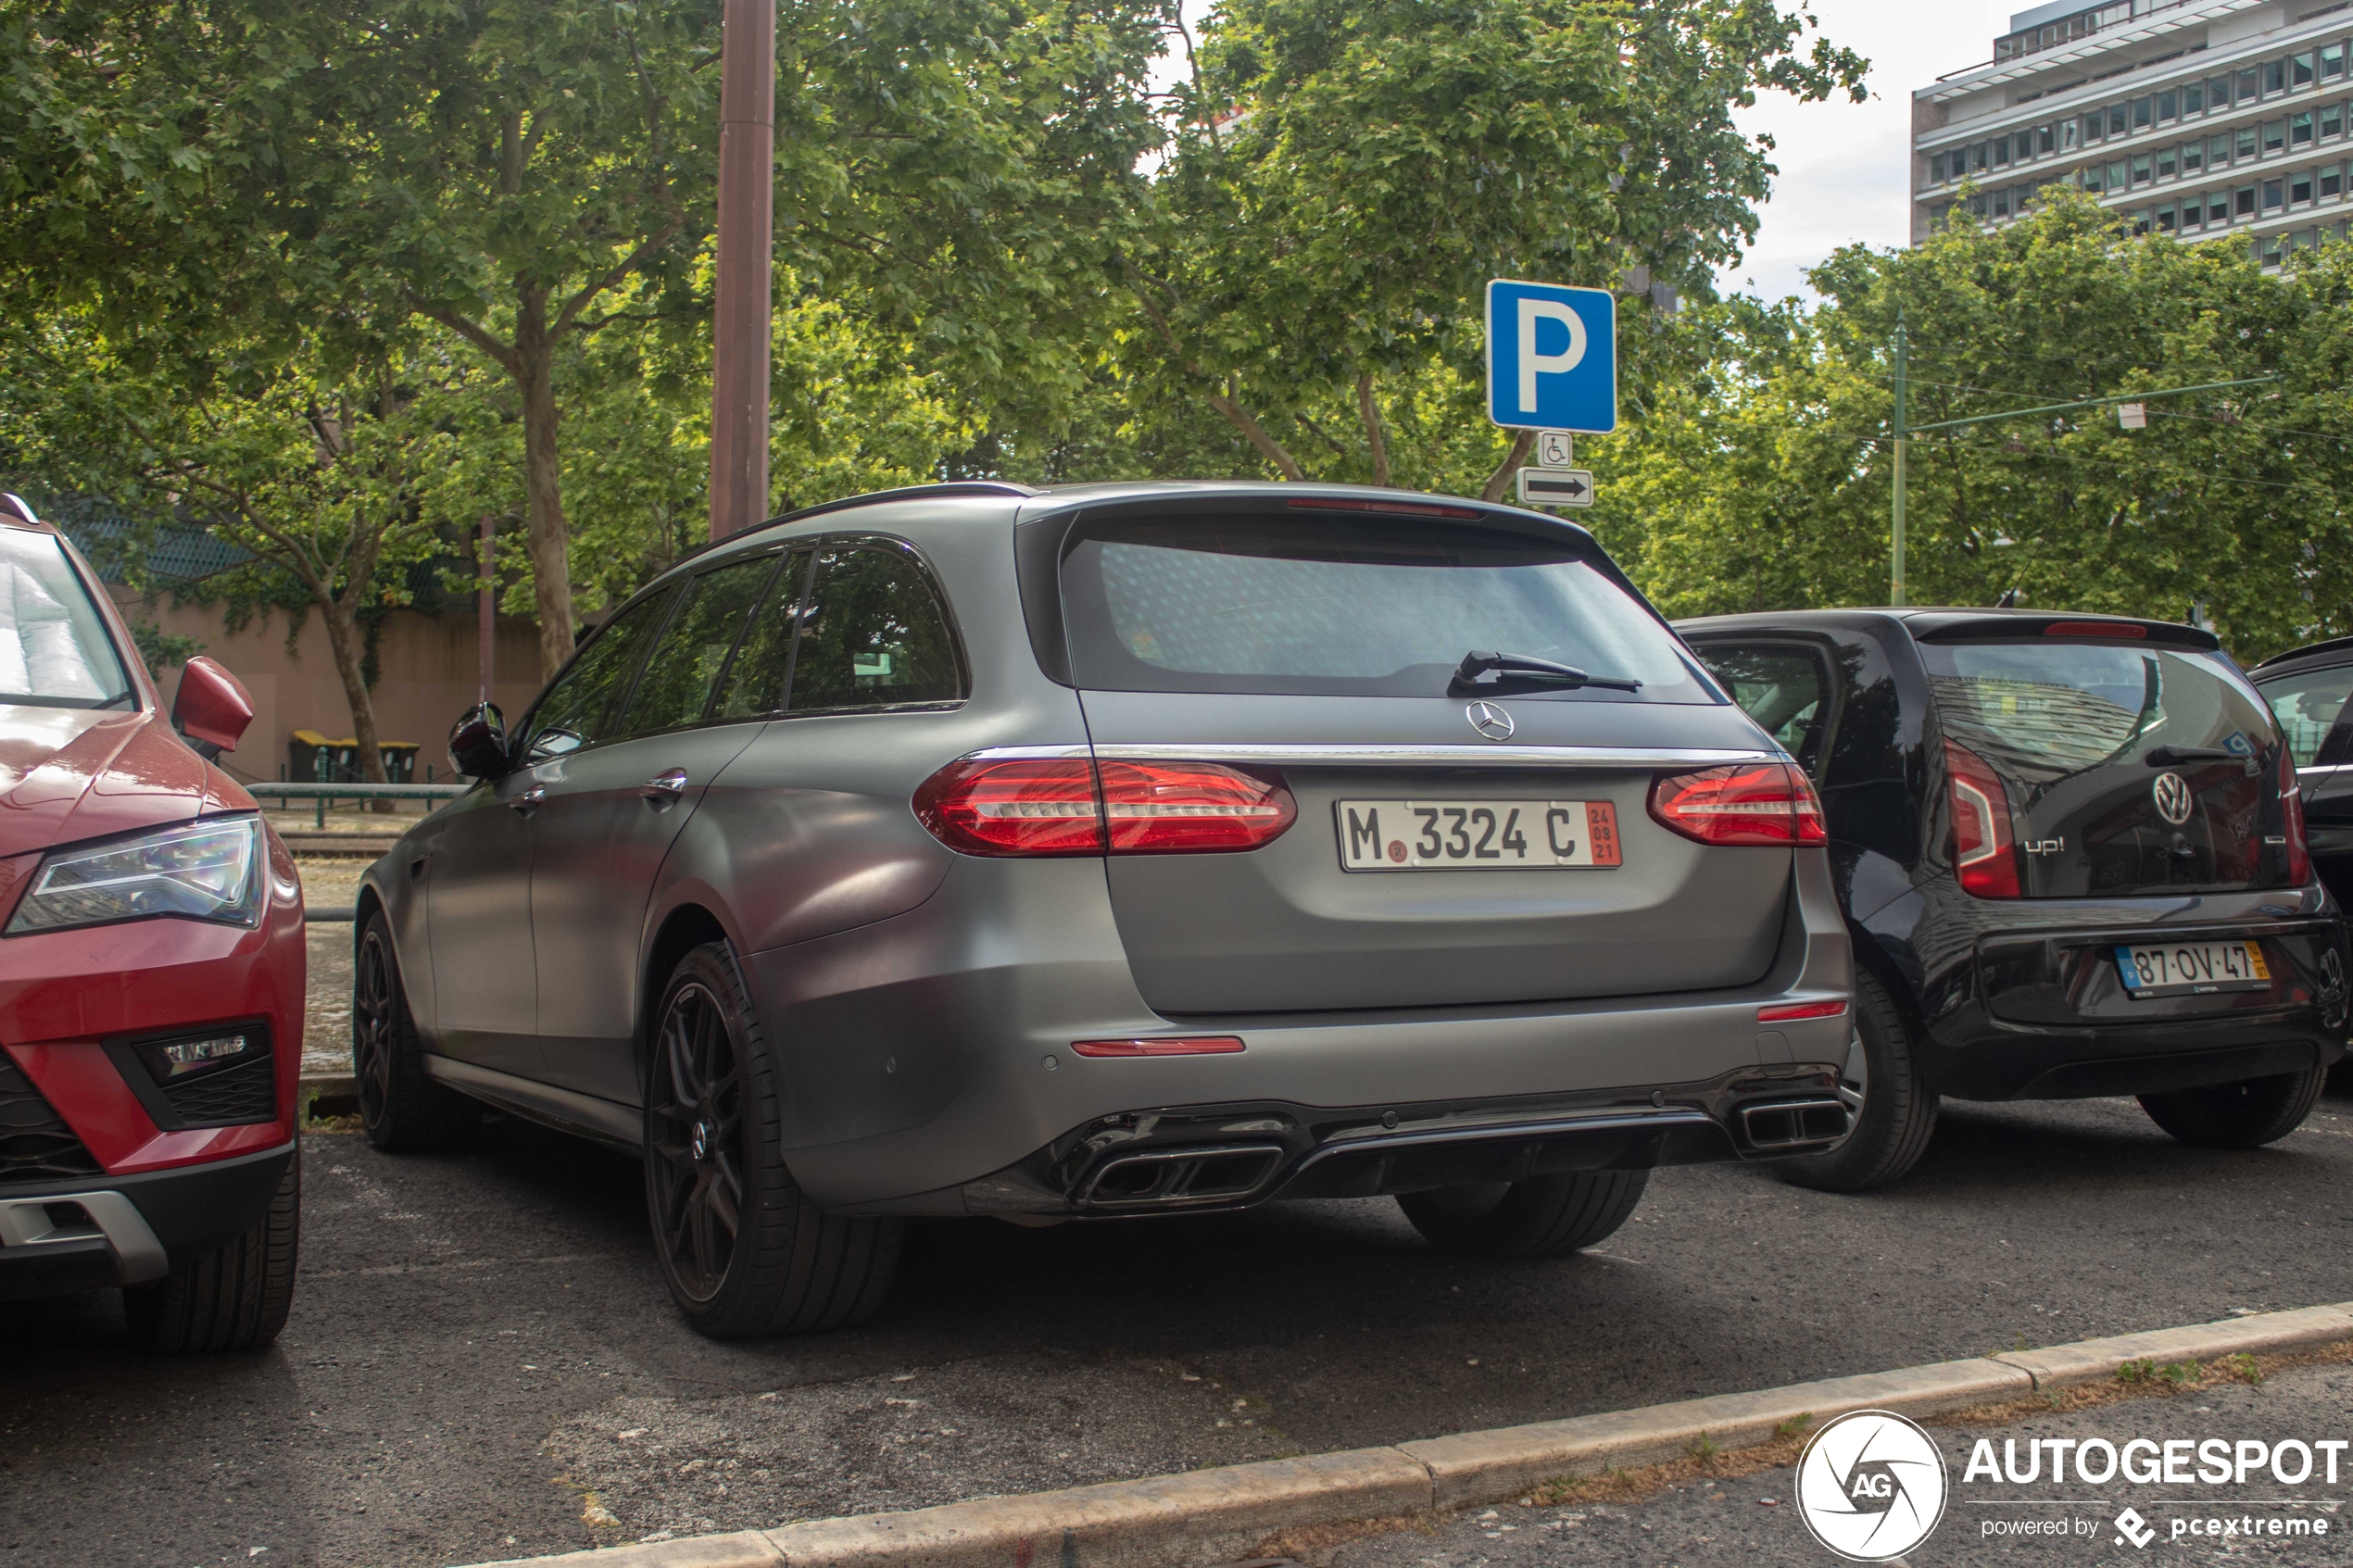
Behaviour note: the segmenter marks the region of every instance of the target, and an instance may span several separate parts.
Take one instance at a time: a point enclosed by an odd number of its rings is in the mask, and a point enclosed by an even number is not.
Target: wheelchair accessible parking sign
[[[1488,284],[1486,310],[1488,392],[1491,420],[1504,428],[1606,434],[1617,423],[1615,297],[1609,291],[1497,279]]]

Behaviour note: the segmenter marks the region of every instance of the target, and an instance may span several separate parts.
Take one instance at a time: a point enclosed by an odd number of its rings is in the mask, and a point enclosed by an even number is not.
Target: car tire
[[[260,1223],[241,1236],[170,1272],[160,1282],[125,1290],[125,1313],[133,1340],[153,1353],[169,1354],[250,1349],[271,1344],[283,1329],[291,1304],[299,1243],[300,1154],[297,1148]]]
[[[1539,1177],[1516,1183],[1466,1184],[1399,1196],[1396,1202],[1417,1231],[1439,1251],[1460,1258],[1515,1260],[1558,1256],[1591,1247],[1615,1233],[1634,1211],[1647,1185],[1647,1170],[1572,1173]]]
[[[870,1318],[884,1299],[900,1256],[904,1222],[892,1218],[838,1216],[821,1210],[801,1192],[782,1158],[784,1109],[778,1078],[758,1018],[731,952],[724,943],[710,943],[686,953],[665,988],[650,1037],[645,1111],[644,1163],[648,1216],[658,1261],[673,1299],[691,1328],[714,1338],[729,1339],[824,1331]]]
[[[374,1148],[389,1152],[428,1151],[447,1147],[480,1120],[475,1103],[433,1080],[424,1071],[422,1047],[415,1030],[386,918],[381,909],[371,912],[361,932],[354,965],[352,1018],[354,1074],[363,1129]]]
[[[2226,1084],[2138,1097],[2142,1108],[2156,1124],[2178,1141],[2196,1147],[2219,1148],[2251,1148],[2274,1142],[2298,1128],[2315,1106],[2327,1082],[2327,1069],[2314,1068],[2304,1072],[2237,1081]]]
[[[1840,1089],[1854,1123],[1848,1137],[1833,1150],[1776,1160],[1771,1169],[1786,1183],[1824,1191],[1860,1192],[1891,1184],[1910,1171],[1927,1149],[1938,1118],[1939,1096],[1925,1082],[1913,1054],[1911,1032],[1888,989],[1873,975],[1858,967],[1855,978],[1855,1025],[1847,1066],[1842,1071]]]

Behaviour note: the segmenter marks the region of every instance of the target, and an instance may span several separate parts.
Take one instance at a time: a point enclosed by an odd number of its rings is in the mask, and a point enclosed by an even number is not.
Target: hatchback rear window
[[[1940,719],[1947,732],[2007,776],[2040,784],[2112,762],[2135,761],[2155,746],[2225,749],[2250,759],[2271,746],[2269,711],[2221,657],[2200,650],[2041,642],[2030,644],[1923,644]]]
[[[1251,515],[1091,521],[1065,553],[1061,577],[1074,674],[1081,687],[1108,690],[1290,695],[1442,696],[1455,670],[1473,649],[1529,656],[1642,684],[1634,694],[1590,688],[1513,700],[1628,700],[1696,704],[1719,700],[1668,632],[1579,542],[1434,519]]]

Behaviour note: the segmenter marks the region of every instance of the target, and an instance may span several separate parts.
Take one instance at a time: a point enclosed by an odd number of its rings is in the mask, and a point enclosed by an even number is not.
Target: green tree
[[[1865,61],[1819,39],[1802,51],[1807,20],[1764,0],[1234,0],[1214,15],[1182,106],[1171,159],[1156,184],[1156,228],[1130,252],[1126,276],[1139,320],[1126,338],[1138,379],[1161,398],[1202,401],[1245,437],[1267,467],[1290,479],[1336,471],[1387,485],[1399,470],[1393,403],[1410,409],[1403,421],[1469,415],[1483,349],[1482,289],[1496,275],[1614,288],[1633,278],[1705,296],[1710,273],[1752,236],[1770,174],[1769,142],[1743,135],[1732,116],[1765,89],[1817,100],[1842,90],[1859,99]],[[1529,446],[1486,432],[1477,489],[1498,495]],[[1653,356],[1647,311],[1638,303],[1620,331],[1625,380],[1639,384]]]
[[[11,373],[0,381],[0,453],[43,491],[100,495],[130,514],[193,522],[245,548],[254,559],[214,588],[317,610],[349,707],[365,778],[385,783],[368,672],[366,620],[406,599],[405,569],[442,552],[445,533],[462,524],[472,495],[461,455],[488,408],[472,358],[428,341],[338,375],[311,361],[219,362],[145,372],[121,356],[85,314],[9,321],[3,338]],[[184,658],[191,649],[142,641],[143,655]]]
[[[1893,345],[1899,319],[1911,343],[1908,418],[1916,425],[2054,403],[2273,374],[2276,385],[2148,403],[2146,430],[2123,430],[2113,408],[1937,431],[1913,440],[1908,489],[1908,596],[1916,603],[1989,604],[2007,591],[2032,605],[2185,619],[2198,604],[2242,655],[2259,656],[2309,635],[2353,629],[2345,495],[2353,427],[2345,391],[2353,362],[2342,324],[2353,293],[2353,252],[2335,245],[2307,255],[2285,275],[2265,275],[2244,245],[2128,237],[2093,201],[2055,192],[2025,220],[1995,231],[1958,223],[1908,251],[1841,250],[1812,273],[1819,307],[1738,301],[1694,313],[1684,326],[1698,370],[1662,388],[1642,424],[1591,449],[1605,478],[1592,523],[1670,614],[1883,602],[1888,592]]]
[[[660,317],[705,332],[719,43],[717,0],[484,0],[458,7],[434,0],[164,0],[141,7],[0,0],[0,35],[15,69],[0,89],[0,260],[57,298],[90,301],[112,328],[159,320],[199,338],[225,316],[253,341],[318,342],[357,364],[422,315],[461,336],[504,372],[518,408],[527,530],[545,668],[569,658],[574,629],[560,424],[569,345],[618,321]],[[1136,157],[1158,134],[1143,93],[1161,0],[821,0],[785,8],[779,22],[779,251],[818,295],[855,290],[934,368],[1033,385],[1032,399],[1077,386],[1086,346],[1072,341],[1100,312],[1099,271],[1133,193]]]

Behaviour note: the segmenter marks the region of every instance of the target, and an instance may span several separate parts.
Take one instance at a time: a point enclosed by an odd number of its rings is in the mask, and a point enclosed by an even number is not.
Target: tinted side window
[[[1810,771],[1818,773],[1822,741],[1830,718],[1831,686],[1826,661],[1815,650],[1789,645],[1733,645],[1708,643],[1696,646],[1701,659],[1732,694],[1735,703]]]
[[[745,718],[782,710],[794,643],[795,617],[807,584],[812,551],[792,551],[753,614],[732,665],[714,716],[722,720]]]
[[[635,735],[699,722],[751,608],[775,571],[775,557],[764,555],[696,576],[685,590],[686,596],[656,644],[616,733]]]
[[[2353,665],[2300,671],[2259,682],[2259,688],[2276,717],[2298,768],[2339,760],[2343,746],[2328,745],[2332,733],[2338,726],[2349,696],[2353,696]]]
[[[851,546],[820,550],[792,669],[789,708],[796,711],[959,700],[963,695],[962,673],[942,607],[920,568],[909,557],[884,548]]]
[[[674,588],[647,598],[598,630],[587,646],[536,706],[523,756],[526,763],[556,757],[610,736],[618,709],[655,633],[660,630],[677,594]]]

